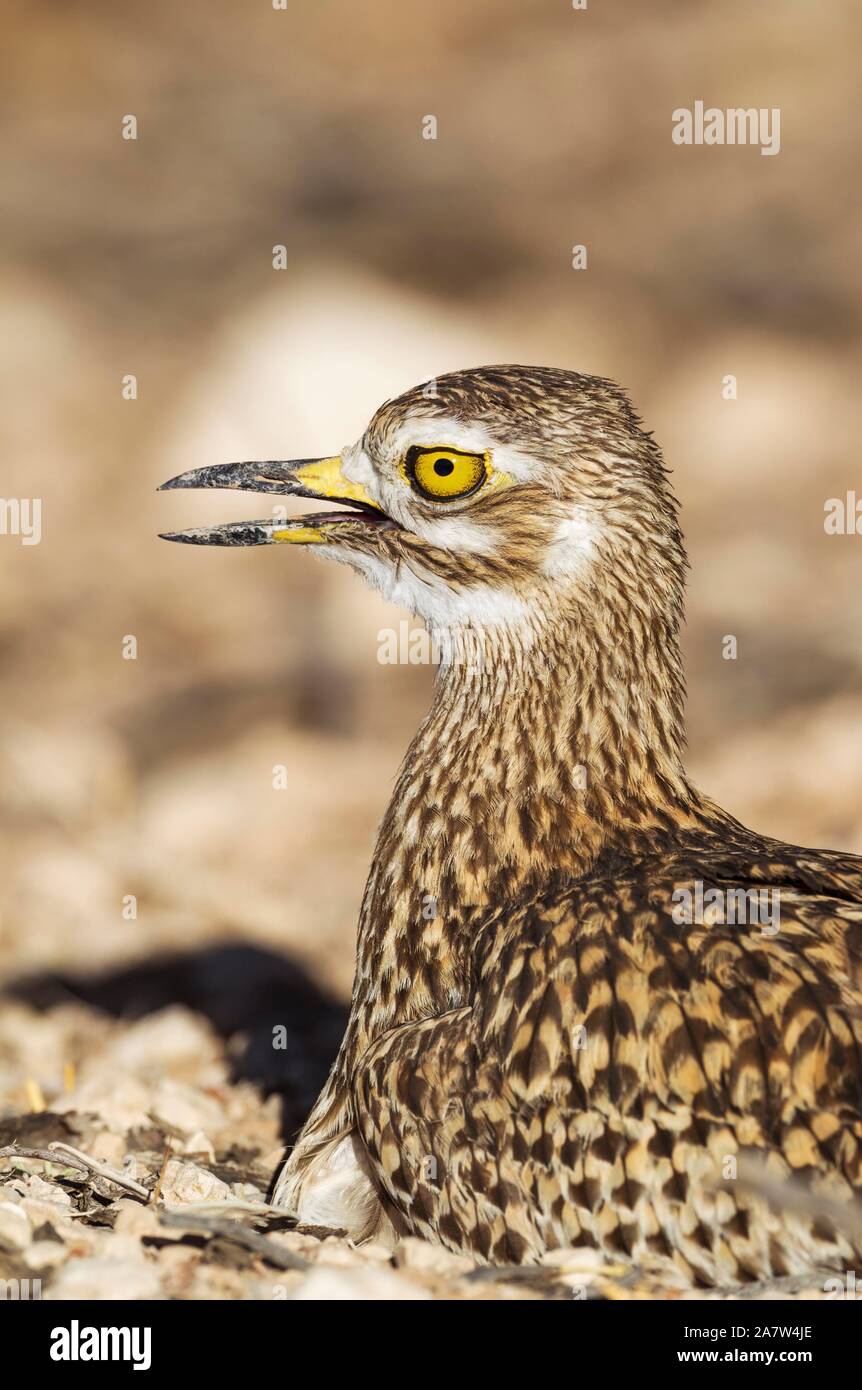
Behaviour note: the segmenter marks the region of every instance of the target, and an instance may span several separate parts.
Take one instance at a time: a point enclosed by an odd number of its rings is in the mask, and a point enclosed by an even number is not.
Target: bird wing
[[[561,1245],[585,1245],[650,1266],[668,1261],[703,1282],[766,1277],[850,1257],[854,1248],[821,1217],[776,1215],[740,1178],[739,1161],[758,1154],[771,1177],[793,1176],[824,1200],[844,1202],[862,1185],[862,861],[757,841],[756,850],[677,852],[644,859],[620,872],[496,910],[476,939],[473,1000],[448,1014],[394,1028],[372,1044],[354,1075],[357,1123],[383,1189],[413,1230],[491,1263],[526,1263]],[[778,923],[729,922],[726,908],[705,909],[706,921],[679,921],[680,892],[696,890],[779,892]]]

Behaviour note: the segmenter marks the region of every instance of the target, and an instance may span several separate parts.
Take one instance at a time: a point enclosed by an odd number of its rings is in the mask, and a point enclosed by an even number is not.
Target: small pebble
[[[30,1244],[32,1233],[30,1222],[25,1211],[19,1203],[0,1200],[0,1249],[10,1252],[22,1251]]]
[[[229,1186],[207,1170],[199,1165],[178,1159],[170,1159],[167,1164],[161,1180],[161,1196],[166,1206],[173,1206],[191,1203],[210,1203],[223,1201],[232,1195]]]

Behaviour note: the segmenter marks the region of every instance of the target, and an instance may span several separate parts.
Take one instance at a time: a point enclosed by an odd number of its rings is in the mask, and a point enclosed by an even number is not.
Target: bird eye
[[[406,473],[414,488],[420,495],[436,500],[446,500],[464,497],[479,488],[485,481],[488,471],[487,457],[483,454],[475,454],[448,447],[431,448],[423,446],[415,446],[408,451],[406,462]]]

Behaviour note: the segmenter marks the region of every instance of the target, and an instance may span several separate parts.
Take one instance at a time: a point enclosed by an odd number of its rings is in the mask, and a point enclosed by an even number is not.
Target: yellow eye
[[[446,500],[464,497],[479,488],[485,482],[488,472],[487,455],[469,453],[453,448],[415,446],[408,451],[406,463],[406,473],[415,488],[422,496],[437,500]]]

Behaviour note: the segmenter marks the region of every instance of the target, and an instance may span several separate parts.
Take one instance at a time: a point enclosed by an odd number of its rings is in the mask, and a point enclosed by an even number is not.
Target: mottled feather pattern
[[[658,1270],[667,1264],[702,1284],[771,1277],[853,1259],[853,1247],[834,1230],[801,1234],[796,1218],[787,1225],[726,1178],[728,1158],[756,1154],[778,1177],[792,1176],[825,1197],[849,1198],[862,1184],[862,1099],[860,1095],[862,1019],[858,996],[862,908],[847,919],[846,887],[835,897],[829,857],[809,858],[809,874],[819,877],[820,896],[787,889],[779,937],[766,939],[757,928],[675,926],[670,911],[674,886],[704,872],[705,848],[696,845],[643,863],[629,880],[600,879],[506,910],[504,927],[493,918],[477,939],[477,977],[473,1007],[386,1033],[364,1056],[355,1079],[357,1113],[363,1140],[410,1229],[489,1262],[518,1262],[565,1245],[586,1245]],[[740,851],[715,854],[714,883],[745,883],[755,866]],[[795,865],[767,861],[771,883],[793,882]],[[752,839],[751,855],[775,849]],[[862,874],[855,870],[857,896],[862,894]]]
[[[378,836],[361,914],[351,1018],[333,1073],[281,1176],[276,1197],[297,1212],[317,1167],[342,1134],[358,1130],[385,1210],[399,1226],[491,1264],[530,1263],[563,1246],[584,1247],[693,1284],[714,1286],[845,1265],[862,1255],[835,1222],[801,1211],[779,1212],[737,1178],[737,1164],[754,1156],[780,1182],[791,1177],[815,1195],[847,1203],[862,1190],[862,861],[849,855],[793,847],[751,833],[692,786],[682,765],[684,684],[678,642],[686,561],[674,503],[658,448],[614,384],[551,369],[487,368],[438,379],[433,402],[419,389],[380,409],[364,438],[372,458],[413,414],[489,422],[498,438],[534,455],[548,469],[541,505],[529,485],[473,505],[470,516],[506,533],[494,554],[453,554],[396,531],[373,538],[397,563],[421,549],[420,563],[453,588],[506,583],[527,596],[529,619],[520,629],[482,632],[486,661],[478,672],[456,662],[441,667],[432,707],[408,752]],[[592,571],[562,584],[543,578],[540,560],[558,504],[587,507],[601,529]],[[775,930],[713,910],[686,922],[673,910],[682,890],[774,894],[781,911]]]

